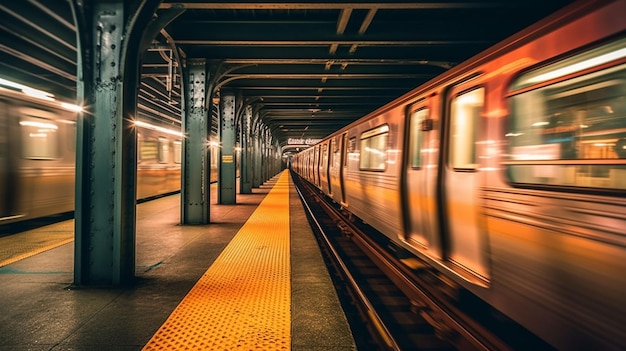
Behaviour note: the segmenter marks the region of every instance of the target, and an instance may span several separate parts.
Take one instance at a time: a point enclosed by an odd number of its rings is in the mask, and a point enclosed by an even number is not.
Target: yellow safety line
[[[289,173],[285,171],[280,176],[276,184],[229,244],[145,346],[143,350],[289,350],[291,341],[290,308],[291,301],[290,290]]]
[[[52,243],[45,246],[34,249],[0,261],[0,267],[2,267],[16,262],[27,258],[35,255],[72,242],[75,240],[72,238],[70,239],[63,239]]]
[[[74,220],[69,220],[56,223],[19,233],[0,237],[0,267],[8,265],[51,249],[70,243],[74,240]]]

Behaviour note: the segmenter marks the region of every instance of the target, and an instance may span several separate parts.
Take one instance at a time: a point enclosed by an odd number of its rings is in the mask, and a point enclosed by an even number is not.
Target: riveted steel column
[[[233,91],[221,89],[220,102],[220,127],[219,132],[221,145],[218,172],[218,204],[236,204],[236,177],[235,148],[236,135],[235,124],[235,95]]]
[[[86,109],[78,115],[77,128],[75,217],[75,235],[74,284],[81,286],[90,285],[106,286],[127,284],[134,279],[135,261],[136,147],[136,131],[132,122],[135,113],[139,65],[139,53],[128,51],[131,42],[135,51],[139,47],[125,26],[128,22],[123,1],[95,1],[87,5],[73,3],[74,16],[78,24],[78,34],[79,50],[77,70],[77,101]]]
[[[257,166],[259,178],[259,183],[262,184],[267,180],[265,176],[265,170],[264,163],[266,159],[266,148],[265,141],[266,143],[265,131],[265,127],[262,123],[259,127],[259,135],[258,162]]]
[[[273,163],[274,166],[273,171],[273,175],[275,175],[279,173],[281,169],[281,162],[280,147],[277,140],[274,140],[273,147],[274,160]]]
[[[181,224],[206,224],[210,222],[210,162],[207,142],[210,128],[209,112],[207,97],[208,81],[209,79],[205,59],[190,59],[185,70],[187,92],[183,95],[187,96],[186,107],[183,113],[182,127],[186,136],[183,140],[183,156],[181,202]]]
[[[271,167],[270,178],[277,174],[276,159],[277,161],[277,152],[275,146],[274,138],[272,138],[271,149]]]
[[[250,137],[252,114],[252,106],[247,105],[242,118],[240,139],[241,143],[240,147],[241,151],[240,166],[240,194],[248,194],[252,193],[252,182],[251,178],[252,174],[251,149],[250,142]]]
[[[265,132],[265,126],[260,124],[259,133],[259,162],[258,166],[259,174],[259,180],[261,185],[266,181],[265,172],[264,162],[266,158],[266,148],[265,141],[266,143]]]
[[[252,188],[259,188],[261,183],[260,177],[261,173],[261,125],[258,119],[258,111],[255,119],[256,119],[251,136],[252,140],[252,157],[253,161],[252,168]]]
[[[271,154],[270,155],[271,149],[271,138],[269,128],[268,126],[264,126],[264,136],[263,147],[264,151],[263,156],[263,182],[265,182],[271,178],[270,170]]]

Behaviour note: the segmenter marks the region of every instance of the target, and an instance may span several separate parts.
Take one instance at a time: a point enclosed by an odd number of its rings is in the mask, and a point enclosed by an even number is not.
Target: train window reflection
[[[422,161],[422,139],[423,141],[422,122],[428,118],[429,110],[427,109],[421,109],[416,111],[411,114],[410,122],[409,141],[410,144],[409,149],[410,166],[413,168],[417,168],[421,167]]]
[[[174,150],[174,163],[179,164],[181,163],[182,157],[182,142],[179,140],[177,140],[173,142]]]
[[[143,138],[139,140],[139,149],[138,158],[140,162],[148,162],[157,160],[158,151],[158,147],[157,142],[151,138]]]
[[[170,157],[170,155],[169,140],[165,138],[158,138],[158,162],[161,163],[169,163]]]
[[[508,174],[513,182],[518,183],[561,185],[583,187],[626,189],[626,65],[622,64],[544,86],[512,96],[511,103],[510,127],[506,134],[509,150]],[[591,57],[587,53],[580,56],[579,60],[589,61]],[[571,65],[576,65],[575,57],[569,60]],[[541,69],[546,75],[549,67]],[[528,81],[527,77],[523,76],[519,80]],[[621,41],[621,45],[626,47],[626,41]],[[561,66],[555,65],[559,71]]]
[[[386,159],[387,143],[389,128],[386,124],[365,132],[361,135],[360,142],[360,170],[383,171],[386,169]]]
[[[571,74],[602,65],[626,57],[626,39],[621,39],[616,41],[580,54],[576,56],[562,60],[544,68],[535,70],[520,77],[513,83],[512,89],[516,90],[563,77],[567,75]]]
[[[452,100],[451,111],[450,142],[449,155],[450,165],[456,170],[473,170],[478,167],[476,149],[476,145],[478,126],[480,114],[482,112],[484,103],[484,88],[479,88],[460,95],[456,97]]]
[[[47,119],[28,116],[21,118],[19,123],[21,128],[22,136],[22,156],[27,159],[33,159],[46,160],[59,158],[59,145],[58,126],[52,121]]]
[[[321,150],[321,167],[325,169],[328,164],[328,159],[327,144],[323,144]]]

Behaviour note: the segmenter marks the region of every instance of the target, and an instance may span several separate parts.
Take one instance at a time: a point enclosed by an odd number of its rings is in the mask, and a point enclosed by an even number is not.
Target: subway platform
[[[249,194],[237,194],[237,205],[218,205],[212,189],[211,225],[180,226],[179,195],[174,195],[137,205],[136,285],[126,288],[71,288],[73,277],[73,221],[66,221],[27,232],[0,238],[0,350],[356,350],[354,339],[289,174],[286,170]]]

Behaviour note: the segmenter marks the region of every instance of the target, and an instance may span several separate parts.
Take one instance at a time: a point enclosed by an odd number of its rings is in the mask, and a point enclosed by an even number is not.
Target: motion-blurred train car
[[[550,344],[561,350],[626,350],[626,128],[626,0],[579,1],[476,56],[335,133],[313,147],[294,156],[291,168],[343,207],[405,249]]]
[[[31,97],[18,89],[0,88],[0,226],[11,223],[70,212],[74,209],[74,187],[76,144],[76,112],[62,108],[58,102]],[[138,136],[137,199],[146,199],[179,191],[181,184],[181,158],[182,134],[178,131],[143,122],[136,122]],[[212,150],[211,180],[216,181],[216,168],[217,150]]]

